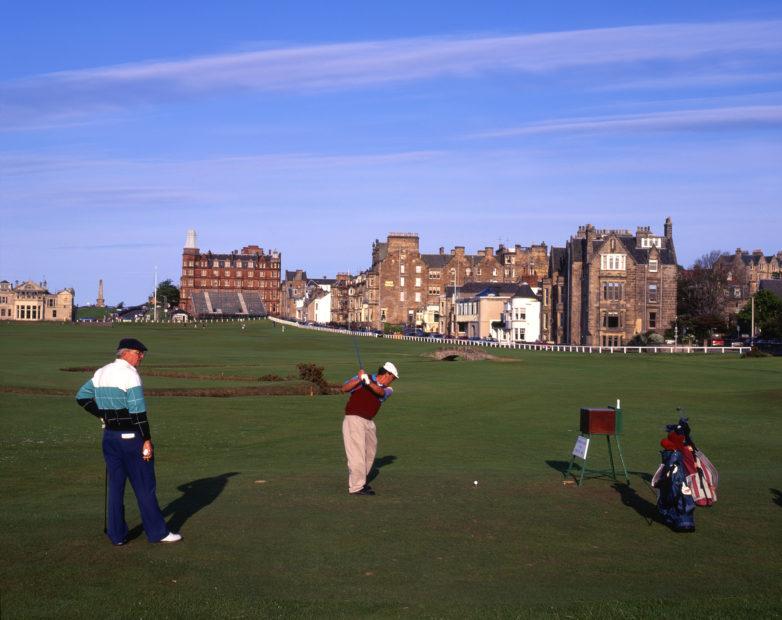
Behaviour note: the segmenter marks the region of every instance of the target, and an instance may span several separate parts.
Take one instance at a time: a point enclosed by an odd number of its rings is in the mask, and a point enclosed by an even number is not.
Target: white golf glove
[[[364,373],[360,376],[360,380],[366,385],[369,385],[371,381],[370,377],[368,374]]]

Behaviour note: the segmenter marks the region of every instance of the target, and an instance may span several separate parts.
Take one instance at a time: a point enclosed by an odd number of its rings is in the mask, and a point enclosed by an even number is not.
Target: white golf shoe
[[[183,537],[177,533],[169,532],[167,536],[160,540],[159,542],[166,543],[172,543],[180,541]]]

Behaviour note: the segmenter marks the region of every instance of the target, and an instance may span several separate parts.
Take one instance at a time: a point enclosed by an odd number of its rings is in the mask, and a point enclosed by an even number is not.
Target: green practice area
[[[782,358],[741,359],[736,355],[614,355],[486,350],[498,359],[436,361],[437,345],[388,339],[360,338],[358,344],[367,370],[393,360],[402,377],[376,419],[379,442],[372,497],[349,496],[341,427],[346,396],[321,394],[297,376],[297,363],[322,365],[328,383],[339,384],[358,370],[351,337],[278,326],[269,321],[207,325],[0,325],[0,501],[0,616],[4,618],[257,618],[261,617],[550,618],[723,618],[780,616],[782,552]],[[132,541],[114,548],[103,534],[104,476],[99,421],[78,407],[73,396],[94,369],[109,362],[121,337],[137,337],[151,349],[141,367],[156,454],[158,499],[171,526],[185,537],[174,545],[150,544],[142,533],[134,495],[128,485],[126,510]],[[689,416],[695,442],[720,470],[719,502],[695,511],[696,533],[678,534],[655,520],[655,496],[648,483],[658,464],[665,423],[676,423],[678,406]],[[562,482],[578,432],[580,408],[612,405],[620,398],[624,415],[623,447],[631,485],[590,478],[580,487]],[[609,461],[604,441],[593,440],[587,465],[604,469]]]

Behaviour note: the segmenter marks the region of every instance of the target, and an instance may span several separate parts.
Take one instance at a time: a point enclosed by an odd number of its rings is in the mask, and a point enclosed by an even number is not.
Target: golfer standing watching
[[[139,340],[128,338],[119,342],[115,361],[97,370],[92,378],[81,387],[76,396],[77,402],[91,414],[103,420],[104,430],[102,445],[108,479],[108,536],[114,545],[124,545],[127,541],[128,530],[124,512],[124,492],[128,477],[135,492],[145,532],[149,542],[178,542],[181,536],[168,530],[156,497],[156,484],[151,437],[142,385],[137,369],[148,350]]]
[[[343,437],[349,472],[349,494],[354,495],[376,495],[366,481],[373,465],[377,449],[376,427],[373,420],[379,410],[381,405],[394,392],[390,385],[398,376],[398,371],[393,363],[387,361],[378,371],[377,375],[369,375],[361,368],[358,374],[345,382],[342,387],[342,393],[350,393],[350,397],[346,405],[343,423]]]

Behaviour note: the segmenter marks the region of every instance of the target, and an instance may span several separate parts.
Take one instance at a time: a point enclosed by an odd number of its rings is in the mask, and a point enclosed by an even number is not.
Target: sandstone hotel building
[[[182,270],[180,282],[180,306],[195,318],[250,317],[278,315],[280,311],[280,276],[281,254],[275,250],[266,252],[257,245],[249,245],[229,253],[202,252],[197,246],[195,230],[189,230],[182,256]]]

